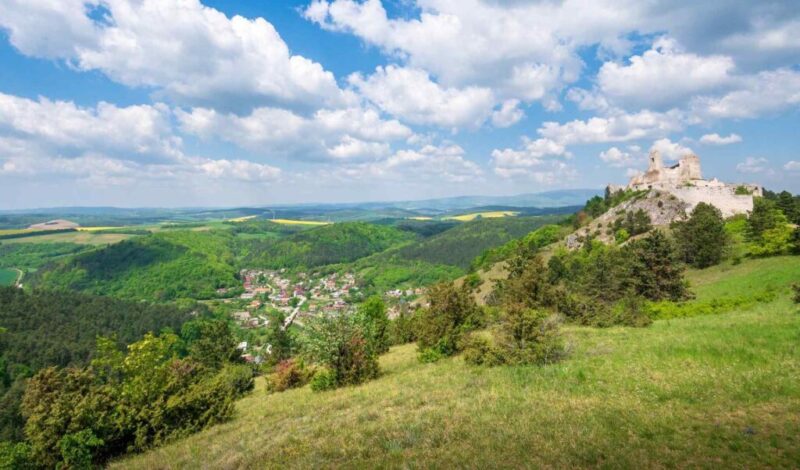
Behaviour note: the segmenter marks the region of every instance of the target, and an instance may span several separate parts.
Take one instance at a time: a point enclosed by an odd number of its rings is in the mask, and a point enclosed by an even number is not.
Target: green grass
[[[796,467],[800,459],[800,310],[782,293],[774,301],[716,315],[660,321],[645,329],[566,327],[570,355],[560,363],[544,367],[472,368],[457,357],[434,364],[419,364],[413,344],[394,348],[381,359],[383,376],[362,386],[316,394],[305,388],[267,396],[260,380],[256,392],[240,401],[236,419],[143,455],[114,462],[113,468],[330,468],[334,467],[485,468],[597,467],[616,468],[688,467],[721,468]],[[784,269],[789,260],[774,259],[736,267],[731,271],[691,273],[700,297],[727,290],[761,274],[763,269]],[[723,289],[730,278],[740,280]]]
[[[9,286],[14,285],[16,281],[19,276],[19,271],[14,269],[4,268],[0,268],[0,286]]]
[[[104,233],[101,231],[92,232],[82,231],[76,231],[72,232],[66,232],[35,236],[23,237],[3,240],[3,244],[10,243],[71,243],[87,245],[101,245],[112,244],[132,237],[133,235],[116,233]]]

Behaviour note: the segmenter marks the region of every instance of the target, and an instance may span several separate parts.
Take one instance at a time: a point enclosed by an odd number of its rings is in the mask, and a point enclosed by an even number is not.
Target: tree
[[[607,209],[606,200],[602,197],[598,196],[594,196],[586,202],[584,210],[587,214],[594,218],[599,216],[603,214]]]
[[[307,322],[302,332],[301,344],[304,356],[312,362],[322,366],[326,369],[323,375],[330,377],[330,386],[336,387],[359,384],[376,377],[379,373],[377,358],[373,350],[369,347],[361,325],[353,315],[333,314],[316,317]]]
[[[378,296],[372,296],[358,306],[358,310],[356,315],[364,330],[365,336],[369,346],[375,354],[381,354],[388,352],[390,344],[389,335],[389,320],[386,311],[386,307],[382,299]]]
[[[747,230],[748,239],[754,242],[759,242],[765,231],[787,224],[786,216],[777,208],[776,203],[772,200],[764,198],[754,198],[754,207],[748,219],[748,232]]]
[[[189,354],[202,364],[213,369],[219,369],[226,363],[235,361],[240,357],[237,348],[237,343],[227,323],[220,320],[209,320],[205,319],[189,322],[183,326],[181,332],[188,344]]]
[[[294,339],[288,330],[283,327],[285,320],[284,314],[277,310],[268,313],[268,323],[266,337],[266,341],[269,346],[269,356],[266,361],[270,365],[275,365],[290,358],[294,352],[295,348]]]
[[[722,259],[728,239],[725,229],[725,223],[721,213],[715,206],[700,202],[693,210],[688,220],[675,224],[675,233],[679,254],[683,261],[697,268],[704,268],[718,264]]]
[[[798,208],[797,203],[795,199],[792,194],[787,191],[783,191],[777,195],[776,205],[783,213],[789,221],[795,221],[799,215],[796,212]]]
[[[480,309],[466,287],[457,287],[452,283],[441,283],[429,288],[428,295],[430,306],[420,312],[416,323],[417,327],[418,349],[423,355],[428,354],[431,359],[441,356],[453,355],[460,350],[460,341],[465,332],[478,327],[480,320]]]
[[[663,232],[656,230],[650,236],[634,242],[626,247],[631,271],[629,275],[633,283],[633,289],[635,293],[651,300],[659,300],[666,299],[675,301],[685,298],[687,294],[686,286],[683,277],[683,270],[677,259],[673,245]]]

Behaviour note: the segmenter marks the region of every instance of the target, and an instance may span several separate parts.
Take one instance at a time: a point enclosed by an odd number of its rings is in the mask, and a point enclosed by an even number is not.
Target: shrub
[[[630,237],[630,235],[626,229],[622,228],[618,229],[615,234],[615,239],[616,243],[621,244],[628,240]]]
[[[466,286],[457,287],[452,283],[440,283],[429,289],[428,294],[430,305],[427,309],[421,311],[416,323],[417,328],[418,348],[420,352],[430,349],[434,350],[445,356],[454,355],[459,349],[459,343],[464,333],[479,326],[481,321],[480,315],[481,311]]]
[[[266,388],[269,393],[280,392],[290,389],[304,386],[310,379],[312,374],[305,367],[301,360],[293,359],[287,359],[277,364],[273,373],[268,376],[266,380]]]
[[[632,295],[628,295],[615,305],[612,310],[613,318],[613,324],[618,325],[634,327],[645,327],[652,324],[652,320],[648,314],[644,299],[638,296]]]
[[[796,255],[800,255],[800,227],[796,227],[792,232],[790,243],[790,253]]]
[[[354,316],[338,314],[315,317],[308,322],[303,330],[303,337],[302,341],[303,353],[311,362],[326,367],[334,376],[334,383],[338,386],[359,384],[376,377],[379,373],[379,368],[375,351],[367,342],[362,326]]]
[[[92,468],[92,463],[93,449],[103,445],[103,440],[94,435],[92,431],[87,428],[81,431],[73,434],[67,434],[60,440],[59,445],[61,452],[63,466],[59,468],[76,469],[85,469]]]
[[[446,357],[441,351],[433,348],[426,348],[419,351],[418,360],[422,363],[431,363],[436,362]]]
[[[31,470],[37,467],[32,463],[30,446],[26,443],[0,442],[0,470]]]
[[[792,288],[793,290],[794,296],[793,298],[794,302],[800,304],[800,283],[796,284],[793,284]]]
[[[492,332],[493,342],[474,334],[469,335],[464,344],[465,359],[469,364],[493,366],[504,364],[509,365],[540,365],[554,362],[562,356],[564,349],[563,343],[558,331],[558,325],[549,313],[539,310],[530,309],[520,305],[515,305],[508,308],[502,320]]]
[[[315,372],[310,381],[310,386],[313,391],[318,392],[335,389],[337,386],[336,374],[331,370],[327,368],[321,368]]]
[[[389,320],[387,316],[385,304],[381,298],[377,296],[372,296],[360,305],[357,312],[356,317],[362,328],[369,348],[376,354],[381,354],[388,352],[390,344],[389,331]]]
[[[463,356],[466,363],[473,365],[478,365],[493,366],[502,365],[505,361],[501,352],[494,344],[484,337],[471,333],[465,339],[463,349]]]
[[[389,333],[390,343],[394,345],[406,344],[417,340],[415,322],[416,312],[406,312],[402,311],[395,319],[390,321],[389,326]]]

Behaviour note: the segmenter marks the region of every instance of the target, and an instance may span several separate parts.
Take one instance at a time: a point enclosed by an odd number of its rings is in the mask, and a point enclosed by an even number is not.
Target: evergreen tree
[[[720,211],[714,206],[704,203],[699,203],[693,210],[688,221],[675,224],[675,232],[679,253],[683,261],[697,268],[704,268],[718,264],[722,259],[727,242],[727,236],[725,230],[725,224]]]
[[[631,276],[635,293],[651,300],[680,300],[687,295],[686,286],[682,276],[683,270],[677,259],[673,245],[663,232],[657,230],[645,239],[638,240],[627,247],[630,258]]]

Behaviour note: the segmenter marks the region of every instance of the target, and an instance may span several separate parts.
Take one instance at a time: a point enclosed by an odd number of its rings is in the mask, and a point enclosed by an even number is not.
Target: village
[[[355,312],[355,305],[365,297],[358,285],[356,276],[352,272],[338,273],[300,272],[292,273],[285,270],[244,269],[239,272],[243,289],[237,298],[226,298],[223,303],[237,307],[229,314],[240,328],[252,331],[251,338],[257,338],[259,330],[270,326],[270,312],[277,311],[283,315],[284,321],[282,328],[286,329],[295,324],[302,326],[304,319],[318,315],[341,313],[349,314]],[[384,292],[382,296],[387,305],[387,313],[390,318],[396,318],[409,301],[423,294],[422,288],[414,289],[395,289]],[[261,362],[261,353],[269,350],[242,341],[239,345],[243,358],[249,362]],[[221,289],[217,292],[221,295],[229,294],[229,290]]]

